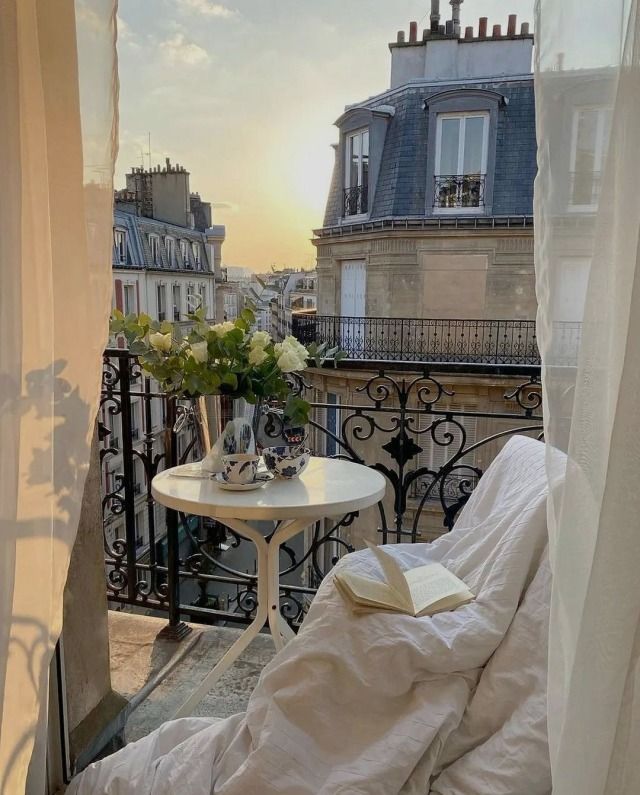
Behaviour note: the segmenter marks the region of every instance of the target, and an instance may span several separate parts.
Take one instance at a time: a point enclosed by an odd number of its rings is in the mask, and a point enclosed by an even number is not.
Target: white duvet
[[[547,541],[544,445],[523,437],[512,438],[486,473],[459,518],[454,530],[431,544],[388,547],[404,568],[439,560],[474,590],[477,600],[455,611],[422,618],[384,613],[353,616],[328,577],[323,584],[297,637],[266,667],[245,712],[222,721],[190,718],[166,723],[154,733],[88,768],[70,784],[69,795],[183,795],[395,795],[544,795],[550,791],[545,712],[546,628],[550,579],[544,553]],[[377,577],[380,572],[369,551],[352,554],[339,563]]]

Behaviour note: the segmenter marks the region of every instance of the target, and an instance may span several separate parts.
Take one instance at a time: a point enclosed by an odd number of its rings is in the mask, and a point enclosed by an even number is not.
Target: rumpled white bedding
[[[67,795],[206,795],[396,795],[494,795],[541,795],[550,791],[544,707],[549,576],[544,553],[547,541],[544,445],[521,436],[510,440],[482,479],[451,532],[431,544],[388,547],[405,569],[438,560],[468,584],[478,598],[459,610],[422,618],[384,613],[353,616],[328,577],[323,584],[297,637],[265,668],[245,713],[222,721],[192,718],[169,722],[150,735],[90,767],[72,782]],[[372,555],[367,551],[348,556],[340,564],[374,576],[381,576]],[[514,781],[503,754],[515,754],[515,773],[525,770],[524,786]],[[495,771],[501,790],[491,790]]]

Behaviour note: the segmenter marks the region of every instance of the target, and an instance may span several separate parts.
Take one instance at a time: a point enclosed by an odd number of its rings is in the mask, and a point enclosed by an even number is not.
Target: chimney
[[[454,32],[454,25],[453,20],[446,20],[445,25],[445,32],[447,36],[452,36]]]
[[[401,44],[405,43],[405,32],[406,31],[402,30],[397,32],[397,43]]]
[[[464,38],[467,39],[473,39],[474,30],[472,26],[467,26],[465,29],[465,34]]]
[[[496,24],[493,26],[492,37],[497,38],[501,37],[501,26],[500,24]]]
[[[430,28],[432,33],[439,33],[439,22],[440,18],[439,5],[439,0],[431,0]]]
[[[417,42],[418,25],[416,21],[411,21],[409,29],[409,40],[411,44]]]
[[[482,17],[479,19],[479,23],[478,38],[486,38],[487,32],[488,17]]]
[[[515,14],[510,14],[508,17],[507,35],[512,36],[516,35],[516,31],[517,15]]]
[[[452,7],[452,19],[453,35],[458,36],[460,35],[460,7],[463,1],[464,0],[450,0],[450,4]]]
[[[521,32],[520,30],[521,35],[529,35],[530,27],[528,22],[523,22],[521,26]]]

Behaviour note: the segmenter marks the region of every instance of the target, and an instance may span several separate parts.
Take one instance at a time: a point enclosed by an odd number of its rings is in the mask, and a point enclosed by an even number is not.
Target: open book
[[[439,563],[431,563],[403,572],[395,559],[381,548],[368,543],[369,547],[380,563],[386,582],[382,582],[345,570],[336,573],[335,582],[340,592],[352,605],[354,612],[390,611],[410,614],[416,616],[433,615],[439,612],[452,610],[473,600],[474,595],[461,580]]]

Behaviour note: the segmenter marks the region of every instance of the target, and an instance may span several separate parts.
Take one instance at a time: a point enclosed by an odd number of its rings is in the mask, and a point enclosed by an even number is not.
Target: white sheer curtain
[[[540,171],[536,186],[536,261],[539,304],[538,331],[544,366],[545,428],[548,445],[568,450],[565,488],[549,506],[553,579],[549,669],[549,729],[554,795],[635,795],[640,792],[640,114],[640,26],[636,0],[538,0],[537,12],[536,90]]]
[[[99,394],[101,353],[106,342],[111,289],[112,178],[115,152],[117,80],[115,53],[115,0],[3,0],[0,6],[0,270],[0,792],[15,795],[25,792],[28,772],[30,793],[44,793],[47,680],[49,660],[61,628],[62,595],[77,524]]]

